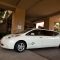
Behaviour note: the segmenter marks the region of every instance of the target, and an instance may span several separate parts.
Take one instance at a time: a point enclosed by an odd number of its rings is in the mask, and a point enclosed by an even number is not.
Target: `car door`
[[[53,36],[53,35],[52,31],[50,31],[42,30],[41,33],[42,37],[41,41],[42,45],[40,46],[45,47],[49,47],[58,46],[59,42],[59,37],[57,37]]]
[[[26,38],[28,43],[26,44],[28,44],[28,48],[40,48],[41,47],[40,36],[38,35],[40,31],[41,30],[36,29],[38,30],[34,30],[30,32],[29,31],[26,35]]]
[[[53,41],[53,46],[59,46],[60,44],[60,38],[59,33],[55,32],[53,32],[53,36],[54,40]]]

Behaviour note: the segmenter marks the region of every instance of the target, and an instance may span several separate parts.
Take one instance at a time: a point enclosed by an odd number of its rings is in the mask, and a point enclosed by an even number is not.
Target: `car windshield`
[[[17,34],[25,33],[26,32],[32,29],[26,29],[26,30],[16,33]]]

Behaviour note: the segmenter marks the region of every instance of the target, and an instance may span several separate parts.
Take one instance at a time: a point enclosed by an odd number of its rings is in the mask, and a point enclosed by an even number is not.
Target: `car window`
[[[58,35],[58,33],[53,31],[44,30],[40,30],[36,29],[38,30],[34,30],[26,34],[26,35],[30,36],[28,35],[33,36],[54,36]]]
[[[39,36],[40,34],[40,30],[34,30],[26,34],[27,35],[35,36]]]
[[[56,36],[60,34],[57,32],[53,32],[53,36]]]
[[[41,30],[40,34],[44,36],[54,36],[58,35],[58,33],[53,31],[43,30]]]

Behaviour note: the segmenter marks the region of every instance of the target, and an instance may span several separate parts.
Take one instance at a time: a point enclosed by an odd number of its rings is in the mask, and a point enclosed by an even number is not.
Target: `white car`
[[[51,47],[55,47],[60,46],[60,36],[58,32],[48,30],[44,29],[34,29],[30,30],[21,34],[12,34],[5,36],[1,39],[1,47],[4,48],[9,49],[13,49],[18,52],[21,52],[25,50],[26,49],[39,48]]]

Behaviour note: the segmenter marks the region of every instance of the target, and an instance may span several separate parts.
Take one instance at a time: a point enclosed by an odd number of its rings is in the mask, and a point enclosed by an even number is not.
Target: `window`
[[[26,35],[30,36],[28,35],[33,36],[54,36],[58,35],[58,33],[53,31],[43,30],[34,30],[30,32],[26,34]]]
[[[59,33],[52,31],[41,30],[41,33],[39,34],[46,36],[55,36],[59,34]]]
[[[30,32],[25,35],[37,36],[40,35],[40,30],[34,30]]]
[[[54,22],[54,30],[60,32],[60,22]]]

